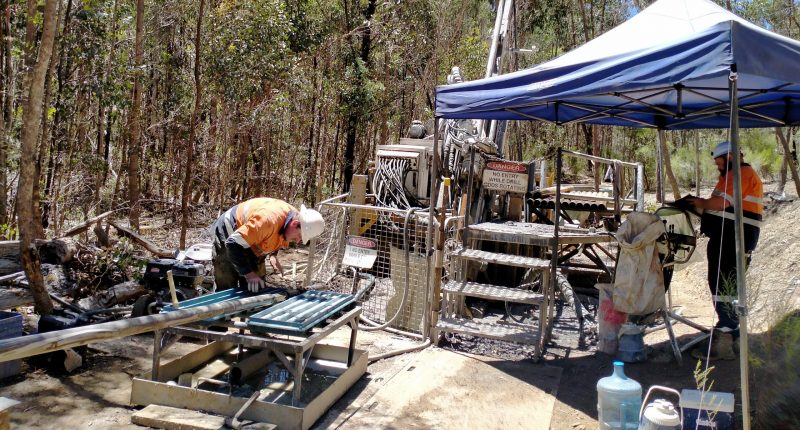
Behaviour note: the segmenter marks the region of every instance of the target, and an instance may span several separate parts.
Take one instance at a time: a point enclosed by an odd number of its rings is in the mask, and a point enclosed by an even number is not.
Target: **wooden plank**
[[[205,366],[193,374],[191,386],[194,387],[202,383],[201,378],[208,379],[213,379],[229,370],[231,366],[232,358],[225,359],[219,358]]]
[[[21,306],[26,306],[33,303],[33,297],[28,289],[14,288],[0,288],[0,309],[9,309]]]
[[[248,399],[227,394],[197,389],[134,378],[132,382],[131,395],[131,403],[135,405],[143,405],[157,404],[181,408],[193,408],[202,407],[205,411],[225,416],[234,416]],[[242,419],[261,422],[271,422],[277,425],[279,429],[297,429],[302,421],[302,409],[290,406],[256,400],[242,415]]]
[[[257,400],[241,415],[244,419],[263,422],[271,422],[277,425],[279,429],[307,429],[343,394],[366,372],[368,362],[367,353],[361,350],[355,350],[353,364],[346,370],[324,391],[304,408]],[[231,396],[226,394],[161,383],[134,377],[131,390],[131,404],[143,406],[153,404],[157,404],[183,408],[191,408],[201,404],[205,411],[232,417],[247,400],[246,398]],[[316,345],[311,357],[323,359],[347,359],[347,348],[324,345]],[[269,396],[269,390],[262,390]]]
[[[129,228],[121,226],[113,221],[109,221],[109,224],[113,226],[118,231],[121,236],[129,238],[138,244],[142,246],[147,250],[157,256],[163,258],[168,258],[173,257],[174,253],[171,251],[165,250],[159,247],[154,243],[147,239],[139,235]]]
[[[145,408],[134,413],[131,417],[131,423],[153,428],[173,430],[217,430],[224,426],[224,418],[195,411],[165,406],[154,405],[150,405]]]
[[[365,200],[367,184],[367,175],[353,175],[351,183],[349,203],[357,204],[361,205],[365,204]],[[348,232],[351,235],[359,235],[360,231],[361,221],[365,214],[363,209],[356,209],[353,213]]]
[[[131,418],[131,423],[154,428],[173,430],[218,430],[225,425],[225,418],[223,417],[190,410],[156,405],[150,405],[145,408],[134,413]],[[274,430],[278,428],[276,425],[267,423],[247,423],[240,428],[243,430]]]
[[[234,348],[235,344],[228,342],[212,342],[194,351],[161,366],[158,373],[160,381],[166,381],[175,379],[183,373],[188,372],[198,367],[219,355],[227,352]],[[149,374],[144,377],[151,378]]]
[[[273,294],[263,294],[257,296],[227,301],[205,306],[182,309],[166,313],[110,322],[39,334],[8,339],[0,341],[0,362],[11,360],[88,344],[102,340],[119,338],[185,324],[233,312],[241,311],[271,304],[284,296]]]

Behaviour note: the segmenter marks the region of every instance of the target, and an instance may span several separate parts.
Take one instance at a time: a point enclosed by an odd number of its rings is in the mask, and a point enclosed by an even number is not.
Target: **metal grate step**
[[[544,295],[527,290],[492,285],[466,281],[450,281],[443,286],[443,291],[457,295],[481,298],[489,300],[493,300],[540,305],[544,300]]]
[[[475,261],[499,264],[504,265],[535,269],[549,269],[551,261],[537,258],[491,252],[472,249],[462,249],[452,254],[450,258],[458,258]]]
[[[526,326],[507,324],[493,324],[480,322],[476,320],[463,319],[459,318],[441,318],[438,322],[436,327],[439,331],[464,334],[480,337],[500,340],[510,342],[539,345],[539,335],[535,332],[537,328],[533,326]]]

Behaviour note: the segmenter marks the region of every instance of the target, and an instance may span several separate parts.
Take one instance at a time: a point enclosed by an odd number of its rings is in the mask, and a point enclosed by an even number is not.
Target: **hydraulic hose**
[[[410,346],[405,348],[402,348],[373,356],[370,356],[368,360],[370,363],[405,353],[418,351],[426,348],[432,344],[430,339],[426,338],[421,344],[415,345]]]

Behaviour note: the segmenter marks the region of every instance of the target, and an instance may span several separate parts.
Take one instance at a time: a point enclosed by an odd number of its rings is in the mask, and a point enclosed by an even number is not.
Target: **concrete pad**
[[[364,401],[356,411],[340,424],[340,429],[504,429],[517,428],[548,430],[550,426],[556,392],[560,381],[561,369],[531,362],[508,361],[461,354],[437,348],[430,348],[418,354],[372,396]]]

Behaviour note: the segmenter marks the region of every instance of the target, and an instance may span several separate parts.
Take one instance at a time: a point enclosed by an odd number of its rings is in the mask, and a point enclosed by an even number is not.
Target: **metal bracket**
[[[748,309],[746,305],[741,305],[739,304],[739,300],[734,300],[733,299],[732,304],[738,316],[747,316],[748,314]]]

